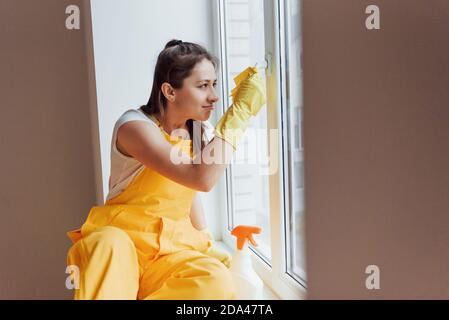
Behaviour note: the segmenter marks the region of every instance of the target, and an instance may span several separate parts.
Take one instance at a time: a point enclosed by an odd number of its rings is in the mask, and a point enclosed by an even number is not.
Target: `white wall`
[[[103,176],[103,189],[104,199],[107,195],[110,166],[110,150],[113,126],[115,122],[122,113],[128,109],[135,109],[147,102],[151,91],[154,68],[158,54],[169,40],[174,38],[201,44],[215,54],[216,40],[213,29],[212,0],[135,0],[131,1],[119,0],[91,0],[91,6],[97,92],[101,155]],[[202,194],[203,201],[208,221],[213,233],[217,235],[218,229],[215,222],[216,213],[214,194],[218,194],[216,189],[207,194]]]

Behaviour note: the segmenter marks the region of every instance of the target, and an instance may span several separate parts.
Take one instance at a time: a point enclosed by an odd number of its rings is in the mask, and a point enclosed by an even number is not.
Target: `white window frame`
[[[267,95],[268,129],[279,129],[281,133],[278,137],[278,145],[281,149],[277,152],[279,169],[275,174],[269,176],[270,194],[271,254],[271,266],[255,251],[251,249],[254,269],[270,289],[282,299],[306,299],[306,283],[295,279],[287,273],[287,264],[286,253],[288,242],[285,227],[288,222],[288,193],[287,179],[284,179],[285,170],[288,160],[287,149],[281,147],[286,140],[287,128],[282,125],[287,123],[286,101],[286,54],[285,41],[284,0],[264,0],[265,37],[267,66],[271,72],[267,77]],[[222,94],[222,105],[227,106],[230,101],[225,93],[229,92],[227,85],[227,58],[225,54],[226,42],[224,9],[224,0],[215,0],[213,6],[214,34],[218,35],[216,43],[216,51],[220,59],[220,78]],[[232,175],[232,165],[226,170],[225,179],[221,182],[228,200],[224,202],[225,207],[221,208],[222,236],[223,241],[228,247],[235,248],[235,240],[230,234],[230,228],[232,224],[233,200],[231,173]]]

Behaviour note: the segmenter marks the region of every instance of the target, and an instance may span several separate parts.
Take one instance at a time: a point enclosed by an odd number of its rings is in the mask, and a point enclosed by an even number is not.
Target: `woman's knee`
[[[119,228],[111,226],[105,226],[96,229],[90,234],[95,236],[97,240],[110,246],[113,246],[132,243],[131,239],[126,232]]]
[[[99,249],[104,252],[116,253],[119,252],[135,251],[134,245],[132,241],[126,232],[116,227],[110,226],[105,226],[97,229],[85,237],[80,240],[80,247],[87,252],[88,256]]]

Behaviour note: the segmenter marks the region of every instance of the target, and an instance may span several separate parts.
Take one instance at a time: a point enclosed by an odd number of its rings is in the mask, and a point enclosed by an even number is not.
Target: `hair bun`
[[[178,40],[174,39],[170,41],[166,44],[165,49],[176,46],[177,45],[182,44],[183,42],[182,40]]]

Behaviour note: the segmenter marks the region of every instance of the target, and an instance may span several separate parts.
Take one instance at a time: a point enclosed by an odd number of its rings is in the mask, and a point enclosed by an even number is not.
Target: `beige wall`
[[[89,95],[89,83],[94,80],[88,73],[88,59],[90,50],[86,46],[85,33],[90,33],[90,24],[82,23],[80,31],[70,31],[65,28],[65,7],[71,3],[80,6],[82,18],[89,20],[88,7],[78,0],[0,0],[0,86],[1,90],[0,143],[2,151],[0,170],[0,204],[2,220],[0,224],[0,299],[59,299],[70,298],[73,293],[65,288],[65,265],[66,253],[70,243],[64,232],[80,225],[96,199],[94,163],[98,163],[99,156],[94,157],[95,126],[95,97]]]
[[[303,48],[304,74],[304,127],[307,249],[309,298],[387,298],[449,298],[449,45],[449,2],[445,0],[386,0],[364,1],[304,0]],[[381,30],[367,31],[364,24],[365,8],[370,4],[377,4],[381,11]],[[380,290],[369,291],[365,287],[365,267],[372,264],[380,267]]]

